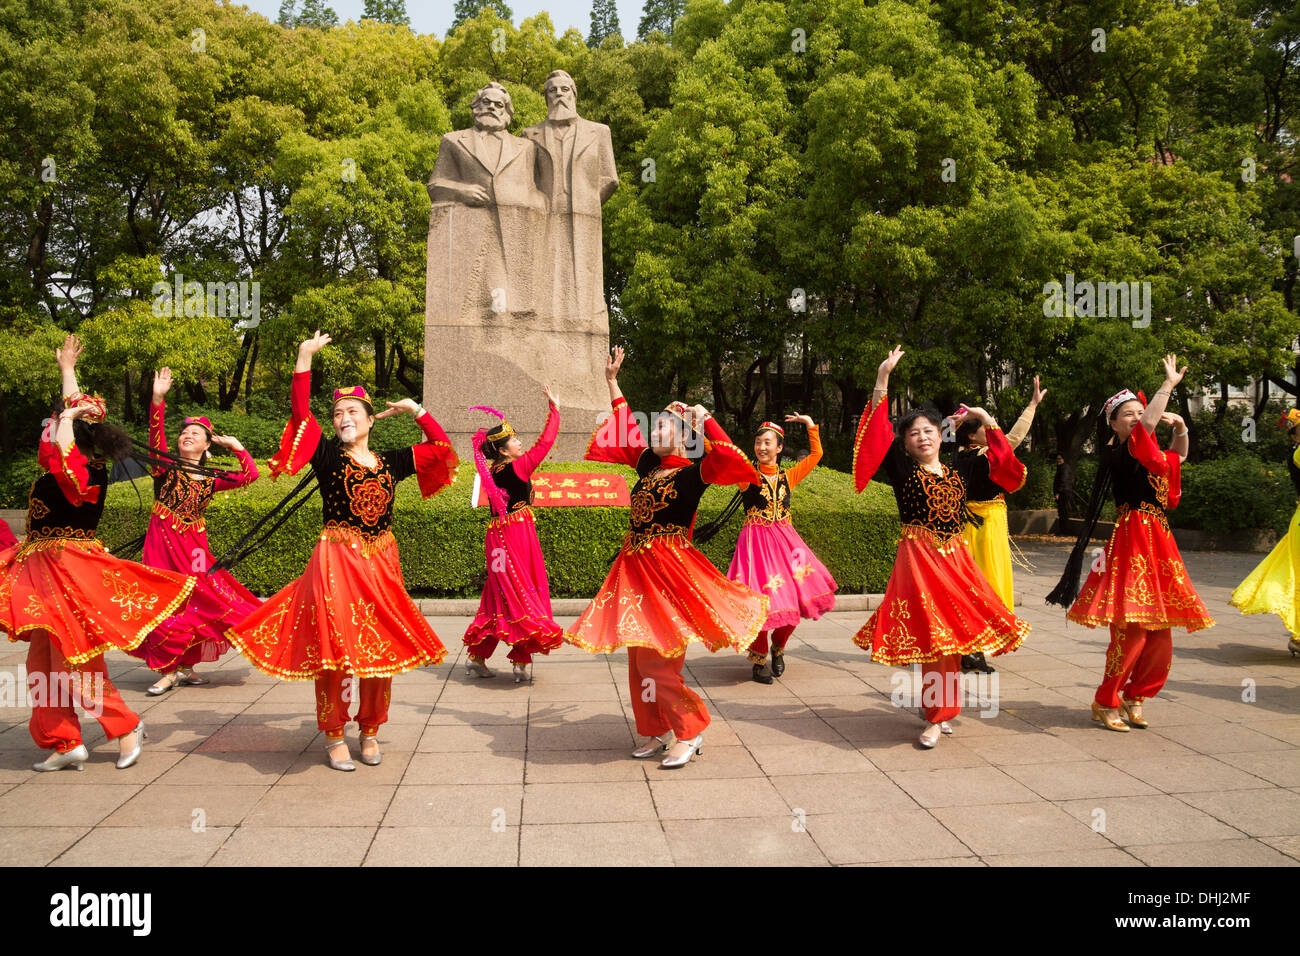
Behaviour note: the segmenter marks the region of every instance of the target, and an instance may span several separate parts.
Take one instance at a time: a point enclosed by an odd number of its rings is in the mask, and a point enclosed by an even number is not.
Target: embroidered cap
[[[1289,432],[1296,428],[1300,423],[1300,408],[1294,408],[1287,411],[1278,422],[1279,426],[1284,428]]]
[[[1139,395],[1128,389],[1123,389],[1108,399],[1104,404],[1101,413],[1103,417],[1109,419],[1113,411],[1126,402],[1136,400],[1141,401]]]
[[[693,433],[698,434],[698,432],[693,426],[689,417],[690,407],[680,401],[675,401],[670,403],[665,407],[664,412],[678,417]]]
[[[195,425],[203,428],[206,432],[210,441],[214,433],[214,429],[212,424],[206,416],[197,416],[195,417],[188,417],[183,420],[182,429],[191,425]]]
[[[64,398],[65,408],[89,407],[90,411],[80,419],[88,424],[100,423],[106,420],[106,401],[101,395],[95,394],[88,395],[79,392]]]
[[[482,411],[499,419],[501,424],[494,430],[488,433],[485,428],[484,441],[495,442],[509,437],[515,434],[513,427],[505,420],[505,416],[497,410],[489,406],[470,406],[469,411]]]
[[[759,427],[758,432],[765,430],[772,430],[783,439],[785,434],[783,428],[775,423],[770,421],[763,421]]]
[[[348,388],[334,390],[333,403],[336,406],[340,400],[347,399],[353,399],[362,402],[366,407],[369,414],[373,416],[373,404],[367,390],[362,386],[359,385]]]

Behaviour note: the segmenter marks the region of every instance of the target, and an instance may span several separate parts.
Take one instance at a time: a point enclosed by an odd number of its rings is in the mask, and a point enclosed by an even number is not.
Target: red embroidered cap
[[[782,427],[771,421],[765,421],[760,424],[758,432],[765,430],[771,430],[775,432],[783,439],[784,437],[784,431]]]
[[[82,421],[92,424],[106,421],[106,403],[103,397],[97,394],[88,395],[80,392],[64,397],[65,407],[70,409],[87,405],[92,410],[82,417]]]
[[[214,433],[214,429],[212,424],[206,416],[197,416],[195,417],[188,417],[183,420],[182,429],[191,425],[196,425],[203,428],[206,432],[210,441]]]
[[[333,397],[333,402],[335,406],[340,400],[347,399],[354,399],[363,403],[366,407],[370,415],[374,415],[373,408],[373,404],[369,395],[364,386],[360,385],[342,389],[335,389]]]

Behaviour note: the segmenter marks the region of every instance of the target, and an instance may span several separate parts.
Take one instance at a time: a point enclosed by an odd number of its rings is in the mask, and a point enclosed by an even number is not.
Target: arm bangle
[[[1183,437],[1188,434],[1188,430],[1184,429],[1183,431],[1179,432],[1175,432],[1174,437],[1177,438]]]

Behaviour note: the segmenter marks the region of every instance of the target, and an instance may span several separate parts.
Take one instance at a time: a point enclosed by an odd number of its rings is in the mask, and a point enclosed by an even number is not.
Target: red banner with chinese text
[[[534,507],[575,506],[579,505],[630,506],[630,496],[626,481],[622,475],[605,473],[556,473],[549,472],[533,474]],[[487,506],[486,493],[476,480],[474,507]]]

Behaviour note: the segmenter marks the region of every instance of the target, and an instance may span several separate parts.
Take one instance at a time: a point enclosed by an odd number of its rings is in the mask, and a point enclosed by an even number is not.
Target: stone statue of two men
[[[509,93],[495,81],[480,89],[471,106],[475,126],[443,135],[436,164],[427,186],[431,201],[426,298],[425,402],[440,409],[488,401],[511,415],[501,391],[508,384],[514,397],[521,382],[552,383],[569,410],[594,413],[604,407],[600,373],[608,347],[608,316],[604,299],[601,207],[619,185],[609,127],[578,116],[575,83],[566,71],[556,70],[545,81],[548,118],[515,137],[506,131],[514,115]],[[526,392],[513,419],[524,426],[545,410]],[[454,440],[481,424],[466,418],[463,429],[453,414],[448,429]],[[453,353],[465,371],[450,376],[439,360]],[[557,447],[557,453],[569,457],[576,448]]]

